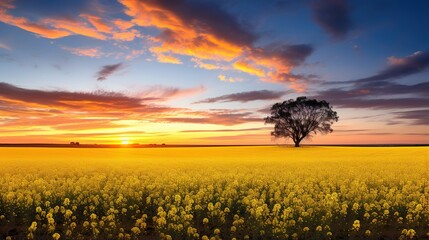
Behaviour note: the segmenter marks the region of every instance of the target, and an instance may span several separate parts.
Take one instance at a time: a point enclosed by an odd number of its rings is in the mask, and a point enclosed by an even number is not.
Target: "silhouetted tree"
[[[295,100],[291,99],[283,102],[274,104],[271,109],[271,116],[265,117],[265,123],[274,124],[274,130],[270,134],[275,137],[280,137],[291,138],[295,144],[295,147],[299,147],[302,140],[308,137],[313,133],[315,134],[318,132],[325,134],[329,133],[334,130],[330,127],[333,123],[338,121],[337,113],[333,110],[329,103],[324,100],[320,101],[313,99],[308,99],[305,97],[299,97]]]

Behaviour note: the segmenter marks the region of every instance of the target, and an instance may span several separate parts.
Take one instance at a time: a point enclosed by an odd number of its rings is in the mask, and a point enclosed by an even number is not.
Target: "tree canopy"
[[[265,123],[270,124],[274,124],[274,131],[271,132],[271,135],[278,138],[279,137],[291,138],[295,144],[295,147],[299,147],[302,140],[316,133],[326,134],[333,131],[331,125],[339,119],[337,112],[333,111],[332,106],[327,102],[323,100],[319,101],[315,99],[309,99],[304,96],[298,98],[295,100],[291,99],[283,102],[274,104],[271,109],[271,116],[265,117]]]

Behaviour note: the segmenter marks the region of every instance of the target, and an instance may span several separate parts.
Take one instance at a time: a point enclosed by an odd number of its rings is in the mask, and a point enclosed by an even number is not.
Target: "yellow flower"
[[[59,233],[54,233],[52,236],[52,238],[56,240],[60,239],[60,237],[61,237]]]
[[[413,229],[409,229],[407,232],[406,236],[410,239],[413,239],[414,235],[415,237],[416,231]]]
[[[353,230],[358,231],[360,227],[360,221],[359,220],[355,220],[353,224]]]
[[[64,215],[66,218],[70,218],[73,213],[71,210],[68,209],[65,211],[65,215]]]
[[[83,226],[85,228],[89,227],[90,223],[88,221],[84,221]]]
[[[42,208],[39,206],[37,207],[36,208],[36,213],[41,213],[42,212]]]
[[[131,228],[131,230],[135,235],[139,235],[141,232],[139,228],[138,227],[135,227]]]
[[[28,229],[29,232],[33,232],[36,231],[37,227],[37,222],[34,222],[34,220]]]

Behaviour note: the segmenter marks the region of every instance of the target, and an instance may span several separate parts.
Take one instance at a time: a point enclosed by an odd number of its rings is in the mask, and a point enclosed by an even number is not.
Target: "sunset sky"
[[[274,103],[302,96],[327,100],[338,113],[340,120],[333,125],[334,133],[324,136],[317,135],[304,143],[318,144],[397,143],[429,143],[429,4],[427,0],[405,1],[377,0],[373,1],[319,0],[310,1],[266,0],[74,0],[61,1],[55,0],[0,0],[0,143],[67,143],[74,140],[83,143],[118,143],[217,144],[282,144],[285,140],[275,140],[270,135],[271,125],[265,125],[263,118],[269,115],[269,109]]]

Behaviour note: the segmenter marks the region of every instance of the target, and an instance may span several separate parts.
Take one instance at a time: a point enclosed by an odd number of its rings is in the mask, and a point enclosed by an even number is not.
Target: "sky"
[[[67,143],[74,140],[83,143],[197,144],[284,144],[292,141],[270,137],[273,126],[265,124],[263,119],[269,115],[272,104],[303,96],[328,101],[339,116],[339,121],[331,127],[335,130],[329,135],[314,135],[303,144],[429,144],[429,4],[426,0],[404,1],[377,0],[364,2],[356,0],[265,0],[68,0],[64,1],[50,0],[29,1],[25,0],[1,0],[0,6],[0,143]]]

